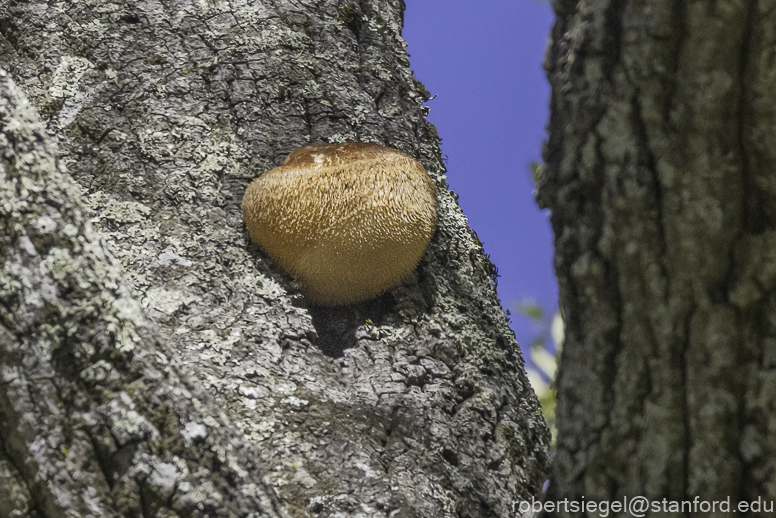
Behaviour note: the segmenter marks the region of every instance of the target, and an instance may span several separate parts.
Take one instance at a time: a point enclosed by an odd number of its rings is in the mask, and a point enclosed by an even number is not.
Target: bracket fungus
[[[404,153],[374,143],[325,144],[302,147],[291,152],[281,166],[268,171],[252,181],[246,190],[242,203],[242,211],[250,236],[268,255],[301,284],[308,300],[318,305],[340,305],[369,299],[395,286],[415,268],[434,232],[438,205],[436,186],[420,163]]]

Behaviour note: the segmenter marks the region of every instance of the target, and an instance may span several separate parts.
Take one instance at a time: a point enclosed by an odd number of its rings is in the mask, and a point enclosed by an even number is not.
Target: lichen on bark
[[[556,250],[555,263],[566,330],[558,382],[558,440],[550,499],[610,501],[637,495],[658,501],[748,501],[776,497],[773,473],[774,394],[770,382],[774,329],[770,322],[774,304],[772,275],[774,211],[774,117],[776,102],[773,88],[775,27],[772,2],[725,1],[623,0],[609,2],[560,0],[554,4],[557,20],[546,65],[553,89],[549,135],[538,198],[552,213]]]
[[[182,2],[173,7],[153,2],[116,3],[92,0],[48,5],[0,2],[0,62],[42,115],[46,130],[29,115],[30,138],[23,144],[41,155],[28,164],[10,139],[1,203],[20,203],[20,164],[41,171],[33,187],[45,203],[18,216],[4,208],[2,221],[26,221],[3,226],[3,257],[11,258],[3,273],[2,298],[17,304],[1,321],[10,345],[0,351],[4,384],[0,382],[0,468],[0,476],[19,482],[16,499],[44,515],[351,516],[511,516],[513,501],[529,497],[541,484],[547,464],[547,430],[523,370],[523,362],[491,283],[492,267],[472,237],[452,193],[448,193],[435,129],[426,121],[401,36],[402,2],[382,1],[354,4],[344,22],[337,2],[322,2],[313,9],[294,2]],[[416,273],[391,294],[363,304],[326,310],[306,305],[296,285],[250,243],[238,209],[243,191],[253,177],[278,165],[289,151],[303,144],[354,139],[390,145],[420,160],[440,189],[439,227]],[[4,116],[15,117],[23,98],[14,93]],[[6,94],[14,87],[5,75]]]

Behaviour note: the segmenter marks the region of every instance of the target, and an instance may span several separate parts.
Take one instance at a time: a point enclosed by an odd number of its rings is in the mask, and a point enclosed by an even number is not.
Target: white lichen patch
[[[275,300],[286,293],[285,289],[272,278],[255,272],[250,272],[241,277],[234,279],[234,286],[250,290],[258,295],[263,297],[268,300]]]
[[[31,221],[31,225],[38,230],[41,234],[47,234],[52,232],[57,228],[57,223],[50,217],[46,215],[43,215],[38,218]]]
[[[383,117],[388,118],[392,118],[402,113],[402,108],[400,104],[396,101],[392,100],[388,100],[383,102],[380,106],[378,113]]]
[[[165,161],[171,154],[170,149],[174,148],[175,142],[171,137],[170,132],[164,131],[155,131],[149,128],[144,131],[140,131],[137,136],[140,150],[148,157],[160,161]],[[164,95],[165,92],[160,92],[160,95]]]
[[[393,326],[391,325],[377,326],[369,322],[357,329],[357,336],[360,336],[362,331],[367,336],[374,340],[383,340],[388,343],[399,341],[406,338],[410,335],[410,329],[402,326]]]
[[[204,424],[196,422],[188,422],[180,433],[183,438],[188,448],[195,442],[200,442],[207,438],[207,428]]]
[[[265,398],[269,395],[269,389],[263,386],[247,385],[239,385],[238,390],[239,394],[251,399],[256,400],[261,400]]]
[[[195,345],[200,351],[199,356],[201,361],[206,362],[211,362],[223,365],[231,358],[234,345],[240,341],[241,337],[241,333],[230,333],[225,337],[221,337],[214,329],[207,329],[200,332],[200,341]],[[216,385],[221,384],[216,380]]]
[[[213,205],[222,206],[226,200],[222,182],[223,177],[243,176],[244,166],[249,160],[232,136],[225,140],[220,133],[212,132],[204,138],[192,149],[186,149],[186,154],[195,160],[193,167],[181,168],[170,172],[165,179],[166,190],[172,198],[181,203],[191,203],[197,199],[208,202],[202,205],[202,211]],[[159,160],[163,160],[166,153],[160,153],[159,148],[175,149],[177,154],[181,152],[178,140],[190,138],[186,132],[149,132],[140,135],[144,150],[148,148],[148,153]],[[197,119],[190,119],[189,124],[196,124]],[[164,142],[169,142],[169,146]]]
[[[249,476],[249,472],[244,468],[238,457],[232,453],[228,453],[227,456],[227,465],[236,473],[238,477],[242,478],[246,478]]]
[[[162,266],[181,266],[186,267],[191,266],[192,262],[169,250],[165,250],[165,251],[158,255],[158,263]]]
[[[274,387],[275,392],[279,395],[290,395],[294,393],[298,388],[297,384],[293,382],[286,380],[285,381],[281,380]]]
[[[178,486],[181,493],[179,500],[180,505],[194,507],[205,502],[209,502],[216,504],[222,501],[223,497],[216,489],[214,485],[211,481],[207,481],[197,486],[193,486],[189,484]]]
[[[232,137],[224,140],[220,134],[211,134],[211,137],[206,139],[194,149],[194,157],[199,160],[198,165],[190,173],[195,185],[198,189],[209,187],[215,190],[217,186],[218,175],[231,176],[239,176],[240,171],[248,159],[238,142]]]
[[[151,440],[156,440],[159,436],[159,432],[154,425],[141,414],[134,409],[134,404],[128,394],[121,392],[118,397],[114,397],[107,406],[106,412],[111,424],[111,430],[118,444],[122,446],[132,441]]]
[[[108,26],[98,19],[95,19],[90,22],[82,26],[82,31],[93,33],[94,36],[100,36],[104,34],[108,31]]]
[[[295,50],[300,50],[312,47],[312,40],[305,34],[293,31],[285,27],[277,26],[272,27],[261,31],[255,35],[251,35],[243,33],[235,38],[236,46],[238,51],[250,54],[262,53],[283,47],[284,49],[289,48]]]
[[[281,399],[280,404],[288,404],[297,407],[305,406],[309,404],[309,401],[292,396],[287,398]]]
[[[99,218],[119,223],[136,223],[146,220],[151,212],[150,207],[134,201],[121,201],[117,200],[103,192],[99,191],[88,196],[85,201],[90,210],[94,213],[99,215]]]
[[[160,287],[158,288],[151,288],[147,290],[145,296],[142,301],[142,308],[151,308],[166,314],[171,315],[183,306],[188,305],[197,300],[197,297],[181,289],[175,290],[171,290]]]
[[[380,475],[380,473],[374,470],[364,462],[355,462],[355,466],[363,471],[366,478],[378,478]]]
[[[105,360],[101,360],[81,371],[80,376],[84,381],[106,385],[117,381],[121,379],[121,375],[110,363]]]
[[[74,121],[77,116],[82,110],[83,106],[88,105],[92,98],[91,94],[79,91],[71,97],[67,97],[62,107],[58,113],[56,124],[59,128],[64,128]]]
[[[300,484],[309,489],[315,486],[317,482],[302,466],[297,467],[292,480],[295,482]]]
[[[326,139],[328,143],[339,143],[350,142],[358,140],[355,132],[349,131],[344,133],[335,133],[327,137]]]
[[[347,112],[348,122],[354,126],[360,125],[366,118],[366,116],[372,111],[364,105],[357,105]]]
[[[158,491],[163,498],[169,498],[174,492],[176,483],[180,475],[175,465],[167,462],[160,462],[155,466],[148,479],[148,483]]]
[[[62,56],[59,64],[53,75],[51,84],[48,90],[48,95],[52,98],[66,98],[75,96],[79,89],[79,84],[83,75],[95,66],[88,59],[75,56]]]

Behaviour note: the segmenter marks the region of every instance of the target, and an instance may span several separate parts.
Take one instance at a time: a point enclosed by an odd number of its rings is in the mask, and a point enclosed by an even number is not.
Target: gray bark
[[[776,309],[776,122],[776,2],[769,0],[686,1],[682,0],[555,1],[557,19],[547,65],[553,90],[546,167],[539,192],[539,201],[552,210],[561,305],[567,326],[558,382],[558,440],[549,500],[611,500],[640,494],[654,501],[709,500],[751,501],[759,497],[776,501],[776,386],[773,382],[776,335],[773,316]],[[680,512],[660,516],[685,516]]]
[[[548,433],[493,285],[493,268],[471,234],[452,193],[447,190],[436,131],[424,118],[424,88],[412,77],[401,32],[403,2],[392,0],[306,3],[294,1],[70,1],[47,4],[0,2],[0,182],[0,516],[226,516],[511,517],[514,502],[530,497],[545,479]],[[249,241],[238,206],[250,179],[279,164],[287,153],[304,144],[346,140],[372,141],[399,149],[419,159],[440,188],[441,210],[437,231],[416,273],[391,293],[364,304],[328,309],[308,307],[297,286]]]

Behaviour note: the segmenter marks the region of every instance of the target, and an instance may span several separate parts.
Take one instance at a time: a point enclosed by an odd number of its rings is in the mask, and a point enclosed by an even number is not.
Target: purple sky
[[[408,44],[411,66],[416,76],[436,98],[426,104],[430,107],[429,120],[436,125],[442,140],[442,152],[447,155],[448,183],[460,197],[459,201],[471,227],[478,233],[500,274],[498,291],[505,309],[512,309],[512,327],[524,352],[537,334],[537,326],[514,312],[517,301],[532,299],[552,315],[557,307],[557,289],[552,266],[552,236],[547,214],[539,210],[534,200],[530,166],[532,161],[541,161],[541,149],[548,117],[549,87],[541,65],[553,16],[549,4],[525,0],[406,0],[404,38]]]

